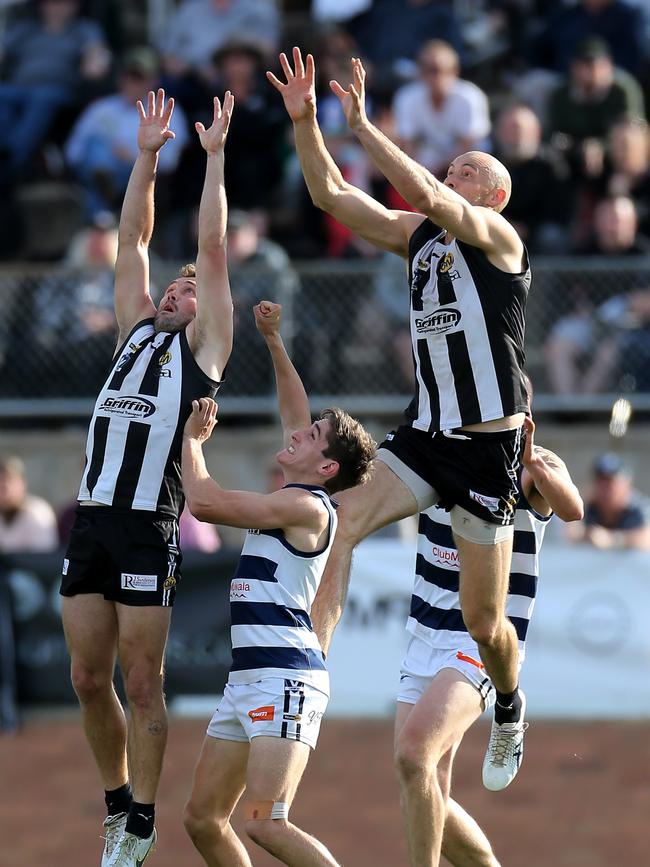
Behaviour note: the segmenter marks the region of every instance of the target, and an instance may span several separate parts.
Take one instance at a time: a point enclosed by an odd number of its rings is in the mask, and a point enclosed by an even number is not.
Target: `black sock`
[[[105,801],[107,809],[107,814],[111,816],[128,812],[133,798],[131,787],[128,782],[114,790],[105,790]]]
[[[514,691],[506,693],[496,692],[496,699],[494,716],[497,724],[501,725],[507,723],[517,722],[520,716],[522,704],[517,686]]]
[[[126,831],[139,837],[144,839],[150,837],[153,832],[155,816],[155,804],[145,804],[133,801],[132,802],[128,812],[126,827]]]

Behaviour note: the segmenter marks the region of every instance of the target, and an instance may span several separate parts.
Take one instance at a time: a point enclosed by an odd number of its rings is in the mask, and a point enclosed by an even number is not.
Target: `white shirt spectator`
[[[20,552],[48,552],[58,549],[58,535],[56,515],[47,501],[39,497],[27,495],[18,511],[8,520],[0,513],[0,551],[5,553]]]
[[[452,85],[449,93],[438,110],[433,104],[429,90],[423,81],[418,81],[405,85],[396,92],[393,104],[396,131],[400,139],[411,146],[410,151],[416,160],[429,169],[437,169],[457,156],[457,143],[459,139],[473,139],[472,149],[484,150],[490,130],[489,105],[486,95],[474,84],[458,78]]]

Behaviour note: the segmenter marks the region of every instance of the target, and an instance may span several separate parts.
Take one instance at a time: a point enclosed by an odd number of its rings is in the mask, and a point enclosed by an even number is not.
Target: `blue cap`
[[[595,475],[606,476],[613,476],[620,475],[631,476],[631,471],[629,467],[623,460],[621,456],[613,452],[609,452],[601,455],[596,459],[593,465],[593,471]]]

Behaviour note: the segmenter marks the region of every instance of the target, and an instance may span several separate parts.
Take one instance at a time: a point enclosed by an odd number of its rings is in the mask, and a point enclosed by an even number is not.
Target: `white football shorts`
[[[484,711],[495,703],[495,691],[480,659],[476,645],[471,642],[454,649],[440,648],[433,647],[417,636],[411,636],[401,667],[399,687],[397,701],[415,705],[429,687],[434,677],[443,669],[451,668],[459,671],[477,690],[483,702]]]
[[[298,680],[278,678],[269,678],[248,684],[226,684],[223,696],[207,728],[207,736],[242,742],[246,742],[259,735],[290,739],[305,743],[313,749],[316,745],[322,718],[326,710],[329,699],[328,695],[311,685]]]

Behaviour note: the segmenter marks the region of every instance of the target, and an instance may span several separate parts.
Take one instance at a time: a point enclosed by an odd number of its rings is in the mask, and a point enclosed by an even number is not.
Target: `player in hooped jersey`
[[[450,796],[454,758],[466,731],[494,700],[494,689],[478,655],[478,648],[466,629],[460,609],[458,563],[449,514],[439,507],[433,507],[420,514],[414,587],[407,629],[412,635],[402,664],[395,725],[395,757],[411,867],[430,867],[437,864],[441,853],[455,867],[471,864],[477,867],[498,867],[499,863],[480,825]],[[523,468],[515,514],[514,547],[506,610],[517,632],[521,663],[524,658],[526,636],[535,600],[539,570],[539,554],[546,526],[553,512],[566,522],[582,519],[583,502],[563,462],[553,453],[534,445],[534,423],[526,418],[527,438],[522,460]],[[523,739],[497,729],[489,759],[496,765],[522,761]]]
[[[180,472],[182,432],[194,399],[215,394],[232,346],[232,303],[226,265],[226,203],[224,185],[224,149],[234,98],[227,91],[223,107],[215,97],[212,126],[195,125],[206,156],[206,172],[199,213],[197,266],[186,266],[166,290],[157,309],[150,296],[148,246],[153,231],[155,178],[159,151],[174,134],[170,128],[174,102],[161,91],[149,93],[146,107],[139,102],[138,152],[122,205],[115,279],[115,309],[120,334],[112,369],[96,402],[88,433],[85,468],[78,497],[79,505],[64,562],[61,590],[63,623],[72,665],[72,682],[80,702],[85,733],[103,780],[107,810],[102,867],[135,867],[142,864],[155,843],[155,799],[166,744],[167,720],[163,691],[163,659],[181,557],[178,545],[178,518],[183,506]],[[112,684],[115,660],[119,660],[130,713],[128,723]]]
[[[230,825],[231,814],[246,787],[246,833],[281,862],[294,867],[336,867],[336,862],[324,845],[288,821],[289,810],[311,749],[315,747],[329,695],[329,680],[320,643],[311,625],[310,612],[335,535],[338,520],[331,494],[364,481],[376,445],[360,424],[339,409],[326,409],[313,424],[304,387],[285,350],[279,332],[280,306],[263,300],[254,309],[257,328],[265,338],[274,366],[285,447],[275,456],[284,473],[285,487],[269,494],[224,490],[208,475],[201,446],[215,425],[216,405],[210,398],[199,401],[186,425],[182,461],[183,484],[190,509],[201,520],[249,529],[231,588],[233,662],[222,700],[210,722],[194,776],[193,788],[183,819],[192,840],[208,867],[253,867],[248,853]]]
[[[346,91],[338,82],[331,82],[351,128],[379,170],[418,213],[390,210],[345,181],[325,146],[316,118],[314,59],[293,48],[293,67],[284,54],[279,55],[285,81],[268,72],[266,77],[280,93],[293,123],[295,146],[313,203],[368,241],[407,259],[409,271],[411,333],[417,390],[407,414],[407,423],[388,435],[380,447],[369,484],[341,495],[338,534],[312,615],[325,650],[341,612],[347,588],[353,547],[375,529],[439,503],[449,512],[460,559],[460,597],[464,619],[496,690],[495,721],[504,733],[523,734],[525,699],[518,687],[518,637],[505,612],[526,401],[523,373],[524,315],[530,275],[527,252],[514,227],[500,214],[510,196],[510,178],[505,167],[490,155],[475,151],[458,156],[450,165],[444,184],[406,155],[367,120],[365,112],[365,72],[359,59],[352,60],[353,82]],[[519,766],[486,763],[482,780],[491,789],[506,787]]]

